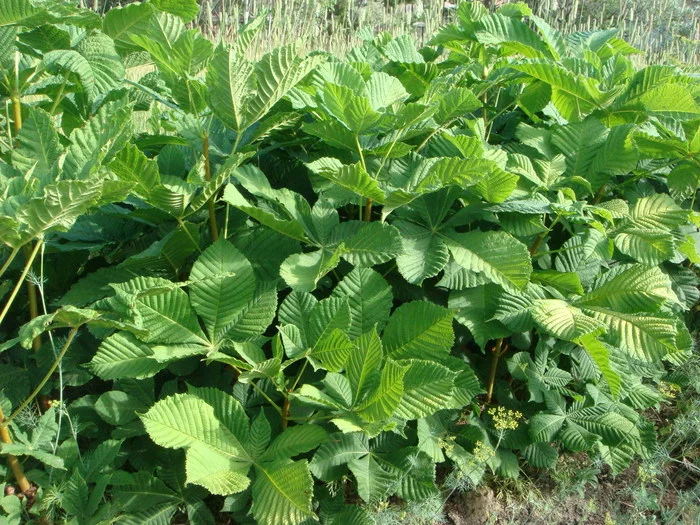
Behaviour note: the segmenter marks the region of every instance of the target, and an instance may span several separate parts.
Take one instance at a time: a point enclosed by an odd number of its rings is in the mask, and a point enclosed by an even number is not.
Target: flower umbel
[[[499,431],[514,430],[519,426],[519,421],[524,416],[518,411],[511,410],[501,406],[489,409],[488,412],[493,419],[494,428]]]
[[[479,464],[486,463],[491,457],[495,456],[495,451],[489,446],[485,444],[481,441],[477,441],[474,448],[473,452],[474,458]]]

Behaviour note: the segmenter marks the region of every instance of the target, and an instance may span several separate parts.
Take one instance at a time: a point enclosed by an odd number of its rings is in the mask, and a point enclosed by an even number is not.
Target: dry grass
[[[207,35],[214,39],[233,40],[242,26],[254,17],[267,12],[268,21],[264,35],[256,41],[251,53],[256,57],[277,46],[299,41],[305,50],[322,49],[340,56],[362,41],[357,34],[359,28],[369,28],[374,31],[388,30],[395,35],[410,33],[420,45],[442,24],[450,18],[450,11],[443,8],[444,0],[415,0],[405,3],[382,0],[201,0],[202,9],[197,23]],[[643,59],[646,63],[679,62],[700,65],[700,3],[696,0],[530,0],[533,10],[564,33],[616,27],[630,43],[646,53]]]

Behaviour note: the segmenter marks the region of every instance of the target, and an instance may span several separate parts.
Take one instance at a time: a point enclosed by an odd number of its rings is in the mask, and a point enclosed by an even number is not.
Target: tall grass
[[[268,21],[265,36],[257,40],[256,54],[261,54],[277,46],[299,40],[306,49],[323,49],[335,54],[342,54],[359,43],[358,28],[369,28],[374,31],[387,30],[394,34],[413,34],[418,42],[422,43],[443,23],[453,17],[454,9],[445,9],[443,0],[414,0],[407,2],[384,0],[201,0],[201,12],[197,22],[204,32],[215,39],[233,39],[244,24],[254,17],[267,12]],[[677,61],[696,65],[700,64],[700,3],[696,0],[530,0],[529,3],[537,14],[565,33],[617,27],[623,37],[640,50],[645,51],[644,62],[657,63]],[[515,0],[490,2],[501,4]]]

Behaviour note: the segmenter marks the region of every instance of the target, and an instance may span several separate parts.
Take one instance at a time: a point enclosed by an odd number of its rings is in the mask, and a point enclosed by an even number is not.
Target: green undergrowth
[[[254,19],[232,45],[214,44],[188,25],[199,13],[195,1],[151,0],[98,15],[68,3],[8,0],[0,5],[0,91],[6,110],[0,116],[0,241],[3,245],[0,365],[0,471],[7,495],[0,500],[6,523],[154,523],[365,524],[395,511],[440,514],[450,496],[486,483],[555,471],[570,457],[588,457],[613,477],[636,465],[667,464],[685,445],[662,411],[670,395],[696,391],[694,310],[698,301],[700,138],[697,69],[663,64],[635,69],[630,57],[639,52],[610,30],[562,34],[521,4],[508,4],[491,14],[479,3],[461,3],[454,23],[443,27],[420,50],[410,37],[365,33],[364,42],[341,59],[321,50],[301,55],[296,45],[283,46],[251,62],[247,51],[264,28],[265,18]],[[150,71],[137,79],[125,73],[146,63]],[[643,505],[659,494],[648,488]]]

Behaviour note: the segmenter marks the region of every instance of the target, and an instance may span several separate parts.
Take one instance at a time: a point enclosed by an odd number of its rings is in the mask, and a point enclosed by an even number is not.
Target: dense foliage
[[[686,318],[698,300],[698,215],[694,208],[700,177],[700,91],[696,75],[679,67],[655,65],[636,71],[627,56],[637,52],[611,30],[562,35],[519,3],[490,14],[478,3],[461,3],[456,19],[420,50],[406,36],[373,35],[342,59],[317,51],[301,57],[294,46],[282,47],[253,62],[245,52],[265,21],[254,20],[235,43],[215,45],[185,24],[197,15],[196,1],[154,0],[111,10],[103,17],[64,3],[5,0],[0,7],[0,96],[7,101],[0,147],[0,240],[3,244],[0,391],[5,488],[14,483],[29,496],[0,498],[6,524],[30,517],[75,523],[167,523],[180,511],[194,524],[213,523],[219,511],[244,524],[367,523],[371,506],[392,496],[411,501],[439,494],[436,465],[456,483],[478,484],[487,471],[516,478],[523,467],[552,468],[567,450],[596,453],[616,472],[655,449],[655,429],[643,411],[659,403],[668,384],[686,384],[674,368],[694,353]]]

